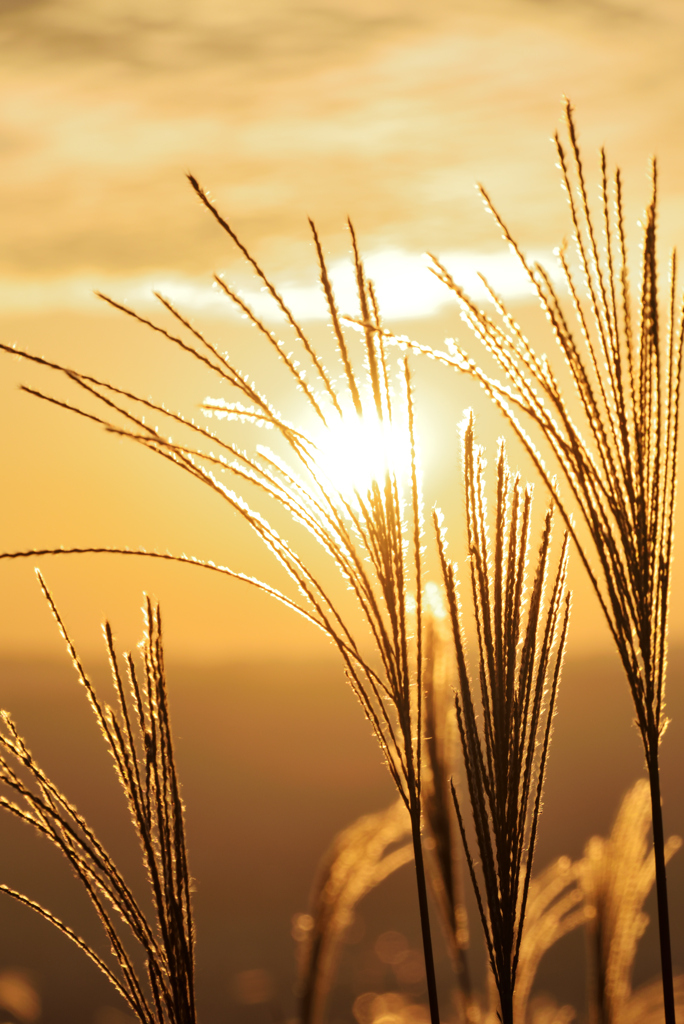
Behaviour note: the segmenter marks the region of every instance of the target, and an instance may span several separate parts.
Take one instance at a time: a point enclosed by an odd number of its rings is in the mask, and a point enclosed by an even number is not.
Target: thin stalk
[[[500,1017],[502,1024],[513,1024],[513,988],[504,983],[503,990],[500,994]]]
[[[412,837],[420,916],[422,939],[424,954],[431,1024],[440,1024],[436,980],[427,895],[426,879],[421,837],[421,812],[419,803],[413,803],[410,811]]]
[[[663,824],[658,750],[657,742],[653,744],[654,752],[649,759],[648,767],[651,801],[653,840],[655,863],[656,885],[663,993],[664,1011],[666,1024],[675,1024],[675,1005],[667,886],[664,833]]]

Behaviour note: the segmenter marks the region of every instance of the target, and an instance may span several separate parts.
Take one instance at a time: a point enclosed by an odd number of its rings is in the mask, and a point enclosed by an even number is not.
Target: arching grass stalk
[[[8,713],[3,710],[0,737],[0,782],[12,792],[14,800],[0,794],[0,805],[52,842],[67,859],[98,914],[110,946],[113,963],[105,959],[56,916],[30,898],[2,884],[0,890],[37,912],[64,933],[99,967],[142,1024],[196,1024],[194,972],[194,935],[183,814],[170,728],[159,609],[147,601],[145,609],[145,636],[142,645],[143,672],[140,676],[130,655],[124,655],[128,677],[127,686],[121,673],[109,624],[105,624],[105,638],[118,705],[116,709],[101,702],[75,651],[50,594],[39,573],[40,582],[113,759],[138,838],[150,888],[153,916],[150,922],[126,882],[87,822],[38,766]],[[141,976],[129,951],[131,935],[145,959],[145,975]]]
[[[258,445],[246,452],[226,437],[157,402],[32,355],[27,357],[63,373],[88,399],[98,399],[105,411],[99,415],[81,410],[78,405],[29,389],[32,393],[85,416],[151,450],[206,485],[248,524],[296,585],[294,595],[250,577],[250,582],[300,613],[324,632],[341,655],[348,679],[377,735],[392,777],[410,816],[431,1021],[440,1024],[421,838],[422,810],[422,748],[424,695],[423,516],[412,381],[408,360],[402,356],[397,367],[390,364],[373,286],[367,277],[350,224],[360,315],[365,325],[362,333],[352,332],[357,351],[351,348],[337,308],[318,234],[311,224],[323,291],[328,305],[338,366],[332,374],[285,302],[195,180],[190,179],[197,196],[244,255],[294,335],[304,366],[220,277],[215,279],[221,291],[247,316],[269,351],[284,367],[296,401],[303,405],[302,428],[287,421],[254,383],[162,296],[157,296],[180,330],[176,334],[109,299],[105,300],[180,348],[209,372],[222,395],[204,401],[204,412],[230,426],[237,422],[271,430],[274,448]],[[261,500],[285,512],[295,540],[276,531],[262,510]],[[352,468],[351,479],[338,479],[339,459],[324,456],[329,439],[342,443],[344,460]],[[297,528],[305,527],[323,550],[314,558],[299,552]],[[359,614],[348,619],[342,610],[351,589]],[[355,467],[370,456],[374,459],[369,471],[355,477]],[[239,575],[199,559],[195,564]],[[256,494],[257,507],[245,501],[245,493]]]
[[[497,494],[493,542],[489,540],[482,451],[475,443],[472,413],[464,430],[464,471],[471,589],[476,628],[478,660],[475,683],[467,662],[466,641],[454,566],[446,557],[446,540],[438,513],[434,513],[457,662],[456,713],[480,868],[476,870],[477,857],[466,827],[463,802],[452,784],[452,795],[486,940],[490,963],[498,990],[502,1024],[512,1024],[514,993],[553,715],[568,627],[570,599],[565,593],[569,538],[566,534],[546,607],[543,600],[551,558],[552,511],[547,512],[531,590],[526,596],[532,501],[531,487],[523,491],[519,477],[511,479],[502,441],[497,460]]]
[[[496,316],[485,313],[465,294],[439,260],[434,260],[434,272],[459,299],[463,318],[507,378],[496,379],[454,341],[445,353],[400,339],[405,345],[475,377],[507,417],[550,490],[575,541],[619,652],[632,697],[650,785],[659,933],[666,1024],[675,1023],[674,997],[658,750],[666,727],[665,686],[684,317],[677,306],[675,253],[670,260],[670,279],[665,308],[660,309],[656,257],[656,170],[653,164],[652,196],[643,220],[642,264],[636,301],[630,291],[620,171],[609,181],[605,154],[601,151],[599,217],[592,213],[570,104],[565,105],[570,151],[555,136],[563,186],[567,193],[579,270],[573,270],[565,246],[559,252],[560,270],[573,312],[569,317],[546,269],[529,263],[483,190],[482,197],[528,276],[544,312],[570,387],[563,386],[547,355],[538,354],[500,298],[490,289]],[[530,422],[540,431],[566,484],[562,492],[527,426]],[[578,512],[587,532],[575,530],[574,514]]]

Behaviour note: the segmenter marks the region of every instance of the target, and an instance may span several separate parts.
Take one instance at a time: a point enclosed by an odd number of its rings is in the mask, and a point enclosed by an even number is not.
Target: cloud
[[[661,155],[663,194],[672,198],[660,221],[669,244],[684,228],[684,151],[678,142],[684,109],[684,5],[663,0],[582,0],[572,3],[526,0],[290,0],[192,0],[28,0],[0,5],[0,156],[4,186],[0,194],[0,273],[10,280],[45,275],[45,289],[86,290],[74,280],[96,268],[98,278],[146,275],[161,266],[185,275],[229,264],[227,240],[198,208],[182,178],[190,170],[207,186],[246,242],[269,267],[302,275],[311,262],[305,216],[312,215],[333,255],[346,251],[345,217],[352,214],[364,250],[414,252],[426,246],[444,251],[487,249],[498,237],[474,196],[473,182],[483,181],[525,246],[552,247],[569,229],[548,138],[558,122],[562,93],[573,96],[588,158],[602,142],[628,173],[629,225],[644,203],[643,171],[651,151]]]
[[[289,64],[301,71],[301,61],[319,63],[349,49],[364,50],[389,33],[417,28],[440,19],[449,10],[445,0],[425,0],[417,10],[412,0],[314,0],[305,4],[292,0],[251,0],[248,4],[220,0],[84,0],[35,0],[21,3],[3,3],[0,12],[0,26],[6,39],[22,50],[24,59],[37,58],[57,63],[88,64],[113,61],[153,73],[169,68],[181,73],[192,67],[206,66],[207,62],[237,64],[249,73],[257,74],[269,68],[281,73]]]
[[[70,275],[42,280],[0,277],[0,310],[6,314],[47,312],[61,310],[98,311],[94,290],[103,292],[122,304],[147,311],[157,304],[152,293],[156,291],[167,297],[182,311],[224,316],[227,308],[237,316],[243,315],[210,279],[186,275],[173,270],[161,270],[135,276]],[[451,294],[430,271],[428,257],[399,250],[386,250],[371,254],[365,261],[366,271],[374,283],[383,315],[388,319],[425,317],[435,314],[446,304],[454,301]],[[479,274],[483,274],[497,293],[508,299],[531,297],[532,292],[524,271],[508,252],[492,253],[462,250],[440,254],[440,258],[455,280],[475,301],[486,299],[487,293]],[[324,320],[329,318],[325,300],[319,285],[297,281],[284,284],[280,289],[283,298],[297,318],[304,320]],[[344,314],[358,315],[354,268],[349,260],[336,260],[329,267],[339,311]],[[271,296],[264,290],[246,284],[238,289],[239,295],[258,316],[277,321],[282,318]],[[548,252],[530,254],[551,267],[553,262]]]

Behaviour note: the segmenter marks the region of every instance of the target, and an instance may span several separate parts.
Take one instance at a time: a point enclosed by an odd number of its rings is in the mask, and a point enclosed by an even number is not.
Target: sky
[[[435,344],[461,330],[455,308],[426,268],[425,251],[438,252],[460,282],[478,292],[476,270],[483,270],[504,295],[524,308],[529,296],[474,188],[481,181],[527,251],[546,260],[569,231],[551,138],[561,126],[562,96],[573,101],[588,166],[600,145],[624,170],[629,224],[634,226],[648,195],[649,158],[656,152],[660,161],[662,254],[684,234],[684,154],[679,143],[684,100],[684,10],[678,2],[525,0],[368,0],[216,2],[212,0],[52,0],[16,3],[0,1],[0,220],[0,335],[3,341],[129,383],[136,377],[149,392],[181,402],[188,372],[92,295],[96,288],[149,312],[152,288],[160,288],[226,342],[244,352],[245,327],[211,287],[212,272],[223,272],[261,312],[266,299],[236,252],[194,198],[185,177],[189,171],[199,179],[304,320],[325,327],[306,217],[317,221],[343,306],[352,290],[346,217],[352,216],[386,315],[412,335]],[[261,570],[264,560],[219,509],[141,454],[17,392],[17,383],[53,386],[20,361],[6,358],[0,378],[1,400],[4,548],[112,542],[182,550]],[[98,646],[98,621],[107,613],[134,631],[142,587],[152,588],[167,606],[178,651],[212,657],[258,650],[319,651],[307,628],[256,595],[190,571],[100,561],[42,563],[83,644]],[[0,652],[59,651],[28,563],[4,564]],[[449,472],[458,474],[457,427],[463,407],[479,399],[459,392],[444,408],[448,421],[434,431],[433,445],[447,453]],[[586,646],[610,644],[583,589],[575,621]],[[494,440],[499,429],[483,406],[483,433]],[[188,402],[202,401],[199,381]],[[684,630],[675,610],[673,636]]]
[[[248,4],[133,0],[4,3],[0,9],[1,77],[0,142],[3,164],[3,235],[0,251],[3,308],[30,309],[75,303],[75,282],[179,274],[194,282],[228,257],[223,240],[199,214],[183,178],[188,170],[198,177],[273,269],[307,284],[305,216],[314,217],[332,248],[344,243],[344,217],[351,214],[370,253],[393,251],[416,257],[427,247],[444,252],[496,251],[498,236],[482,213],[473,186],[482,180],[524,236],[526,246],[551,249],[566,229],[549,139],[558,125],[562,95],[573,100],[587,152],[602,143],[629,172],[632,199],[641,205],[648,157],[657,152],[663,173],[663,218],[668,242],[684,218],[678,138],[683,99],[681,53],[684,14],[678,2],[566,2],[547,0],[460,2],[384,0],[296,3],[268,0]],[[27,287],[33,282],[44,287],[43,298]]]

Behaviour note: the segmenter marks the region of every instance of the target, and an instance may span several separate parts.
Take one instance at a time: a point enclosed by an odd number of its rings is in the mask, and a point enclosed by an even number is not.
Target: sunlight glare
[[[315,462],[322,475],[344,499],[348,500],[356,494],[364,497],[371,491],[374,481],[382,487],[388,471],[395,476],[400,484],[410,476],[410,443],[406,426],[402,422],[381,420],[376,416],[367,414],[361,417],[352,411],[336,419],[331,416],[329,426],[315,437]],[[326,486],[320,476],[318,482]]]

